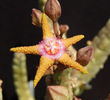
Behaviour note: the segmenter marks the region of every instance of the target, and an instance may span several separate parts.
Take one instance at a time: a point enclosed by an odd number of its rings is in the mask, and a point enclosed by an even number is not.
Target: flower
[[[42,19],[42,25],[43,35],[43,39],[38,45],[30,46],[19,47],[11,48],[10,51],[23,53],[28,54],[30,54],[41,55],[40,62],[40,64],[36,73],[34,81],[34,87],[36,86],[39,81],[45,73],[48,68],[52,65],[53,65],[55,61],[57,61],[67,66],[71,67],[80,71],[84,73],[88,73],[84,67],[75,61],[72,60],[66,52],[66,47],[67,49],[70,45],[74,44],[79,41],[83,38],[84,38],[84,35],[78,35],[70,38],[64,39],[57,39],[53,34],[50,29],[46,16],[45,12],[44,14],[43,12]]]

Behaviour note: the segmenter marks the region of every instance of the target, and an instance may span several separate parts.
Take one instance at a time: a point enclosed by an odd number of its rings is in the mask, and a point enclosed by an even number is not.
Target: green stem
[[[86,86],[86,84],[87,84],[94,78],[95,78],[99,71],[103,68],[104,68],[104,63],[105,63],[107,59],[110,54],[110,19],[109,19],[105,26],[99,31],[98,35],[94,37],[93,41],[91,42],[94,48],[94,58],[92,60],[86,67],[89,73],[87,75],[79,73],[75,74],[76,75],[72,74],[75,75],[73,76],[77,78],[77,82],[78,84],[75,88],[74,94],[78,95],[82,92],[81,91],[85,89],[87,87],[82,88],[82,84]]]
[[[34,100],[34,98],[31,93],[29,89],[28,82],[27,74],[26,65],[26,58],[24,54],[20,53],[16,53],[14,54],[13,63],[13,68],[12,66],[13,70],[14,83],[16,90],[19,100]]]
[[[42,12],[44,12],[44,8],[45,4],[47,1],[48,0],[39,0],[39,8],[40,8]]]

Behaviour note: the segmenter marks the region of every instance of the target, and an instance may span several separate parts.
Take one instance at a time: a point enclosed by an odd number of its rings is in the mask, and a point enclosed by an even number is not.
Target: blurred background
[[[42,31],[40,28],[36,27],[31,24],[31,16],[32,8],[36,8],[39,9],[39,7],[38,0],[0,0],[0,79],[4,80],[3,86],[3,90],[4,100],[17,100],[17,97],[14,88],[13,82],[12,63],[13,53],[9,51],[10,47],[32,45],[39,43],[40,40],[41,42],[42,36]],[[69,32],[68,33],[68,37],[78,34],[85,34],[85,38],[74,46],[78,49],[84,46],[86,46],[86,42],[87,40],[91,40],[105,24],[106,22],[110,17],[110,1],[108,0],[58,0],[61,4],[62,10],[62,15],[58,22],[61,24],[68,24],[70,28]],[[85,91],[81,96],[83,100],[104,100],[110,92],[110,56],[105,64],[105,68],[102,70],[100,72],[95,79],[91,82],[92,86],[92,89],[88,91]],[[39,56],[31,55],[27,55],[27,59],[28,79],[33,81],[36,70],[36,66],[38,66],[39,62]],[[37,100],[43,100],[44,95],[46,86],[45,82],[45,78],[42,78],[38,85],[35,89],[36,95]]]

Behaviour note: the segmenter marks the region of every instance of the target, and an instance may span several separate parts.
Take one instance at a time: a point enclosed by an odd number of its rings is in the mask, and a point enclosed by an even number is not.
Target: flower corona
[[[57,60],[59,58],[64,54],[65,50],[65,46],[63,42],[59,39],[55,38],[49,38],[47,39],[46,39],[40,42],[38,49],[38,50],[41,56],[42,55],[48,57],[52,59]]]

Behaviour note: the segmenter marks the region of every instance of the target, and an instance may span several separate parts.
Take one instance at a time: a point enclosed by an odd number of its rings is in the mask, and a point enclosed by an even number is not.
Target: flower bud
[[[46,14],[52,19],[52,21],[56,22],[61,15],[61,7],[58,1],[59,0],[47,0],[45,7],[45,9],[44,9]]]
[[[69,31],[69,26],[67,25],[60,25],[60,30],[61,34],[67,33],[68,29]]]
[[[42,13],[40,10],[36,9],[32,9],[32,24],[36,26],[41,26]]]
[[[65,100],[69,99],[68,98],[68,92],[67,88],[63,86],[57,86],[59,85],[55,86],[49,86],[47,87],[48,95],[48,99],[51,100],[63,100],[65,98]],[[62,98],[63,96],[63,99]]]
[[[92,58],[93,56],[93,47],[91,46],[86,46],[86,47],[79,49],[79,51],[77,53],[77,63],[78,61],[81,65],[86,66]]]

